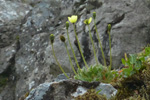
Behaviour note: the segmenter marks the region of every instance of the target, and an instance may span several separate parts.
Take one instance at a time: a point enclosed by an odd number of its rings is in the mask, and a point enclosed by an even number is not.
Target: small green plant
[[[121,79],[118,83],[120,84],[114,84],[115,87],[119,87],[117,89],[118,91],[115,97],[114,97],[110,100],[130,100],[129,98],[133,98],[131,100],[150,100],[150,95],[149,97],[150,91],[150,68],[149,59],[150,57],[145,55],[145,50],[144,51],[138,54],[137,55],[137,60],[138,58],[138,57],[143,55],[147,57],[146,58],[144,62],[142,62],[141,68],[139,72],[140,73],[136,73],[128,77],[122,78]],[[127,56],[125,57],[126,61],[128,59]],[[149,47],[149,52],[150,48],[149,46],[148,48],[145,48],[148,49]],[[145,69],[142,69],[143,68]]]
[[[113,71],[108,70],[108,68],[100,64],[98,65],[90,66],[87,70],[85,67],[80,70],[78,70],[78,74],[74,76],[74,78],[80,80],[90,82],[94,81],[98,81],[106,83],[109,83],[117,80],[120,76],[118,71],[112,70]]]
[[[148,59],[150,56],[150,47],[146,47],[142,53],[136,54],[131,54],[130,53],[129,58],[125,55],[125,60],[123,57],[122,59],[122,63],[127,67],[122,69],[123,71],[122,70],[123,77],[128,77],[136,73],[140,73],[138,72],[142,70],[145,68],[145,63],[149,62],[149,59]]]
[[[112,63],[111,48],[111,38],[110,34],[111,28],[111,24],[108,24],[108,31],[109,39],[110,55],[110,64],[109,69],[106,65],[106,62],[102,46],[97,30],[96,24],[95,19],[96,21],[96,14],[94,11],[93,16],[94,20],[95,28],[99,42],[102,54],[104,61],[104,66],[100,64],[98,64],[98,59],[97,59],[95,50],[94,43],[92,37],[90,28],[89,24],[91,23],[92,19],[93,18],[91,18],[84,20],[84,22],[87,26],[88,25],[90,39],[92,43],[94,54],[95,59],[96,61],[96,65],[92,66],[91,66],[88,68],[83,67],[81,70],[78,70],[78,74],[74,76],[74,78],[79,80],[91,82],[94,81],[99,81],[107,83],[114,81],[117,81],[120,76],[121,78],[121,76],[118,71],[111,70]]]
[[[75,24],[77,22],[78,16],[74,15],[73,15],[70,17],[68,17],[68,21],[69,19],[70,23],[72,23],[74,28],[75,38],[76,38],[80,53],[84,63],[86,67],[86,68],[84,67],[81,69],[76,58],[75,54],[70,41],[68,30],[69,26],[69,22],[66,22],[66,26],[67,34],[68,41],[71,48],[72,52],[74,56],[74,58],[78,68],[77,73],[76,72],[73,66],[67,46],[65,42],[65,37],[61,35],[60,38],[60,39],[65,45],[66,49],[69,59],[73,72],[74,70],[75,77],[73,78],[77,79],[90,82],[92,81],[96,81],[111,82],[113,80],[118,78],[119,74],[116,72],[111,70],[111,65],[112,61],[111,54],[111,39],[110,34],[111,26],[109,23],[108,26],[109,41],[110,45],[110,65],[108,70],[108,67],[106,65],[105,55],[104,54],[102,46],[97,30],[96,21],[95,23],[96,19],[96,12],[94,12],[93,15],[95,28],[99,42],[99,43],[101,50],[104,61],[104,66],[100,64],[99,65],[98,59],[96,55],[96,53],[94,43],[93,41],[91,32],[89,24],[90,24],[92,20],[91,16],[89,19],[84,20],[84,22],[88,27],[89,31],[89,35],[92,45],[94,53],[94,56],[96,61],[96,65],[92,66],[91,65],[90,69],[86,61],[82,52],[81,46],[77,35]],[[53,47],[54,37],[51,33],[50,40],[51,38],[51,43],[54,57],[59,66],[62,71],[66,76],[67,77],[68,77],[62,68],[57,59],[55,55],[54,49]]]

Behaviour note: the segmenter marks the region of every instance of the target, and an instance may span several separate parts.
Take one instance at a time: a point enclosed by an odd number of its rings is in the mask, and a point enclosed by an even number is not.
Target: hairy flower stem
[[[58,61],[57,57],[56,57],[53,45],[53,43],[51,43],[53,55],[57,63],[61,70],[68,79],[70,78],[68,76],[63,69]]]
[[[96,59],[96,63],[98,66],[98,61],[95,50],[94,44],[91,33],[90,26],[88,24],[89,33],[90,39],[92,43],[94,53],[95,61]]]
[[[106,62],[105,57],[102,46],[99,35],[98,34],[96,23],[95,19],[94,18],[94,23],[96,32],[98,39],[101,50],[103,59],[104,61],[104,65],[106,68]]]
[[[73,70],[75,75],[77,75],[77,74],[72,63],[72,61],[68,50],[66,42],[65,44],[64,42],[67,52],[70,62],[72,69]]]
[[[110,66],[109,70],[111,70],[112,63],[112,59],[111,48],[111,40],[110,31],[108,31],[109,37],[109,42],[110,54],[110,64],[109,68]]]
[[[76,57],[75,54],[75,53],[71,44],[69,36],[68,29],[67,30],[67,36],[71,49],[74,56],[75,61],[79,70],[81,70],[81,69],[78,62]]]
[[[75,25],[76,24],[73,24],[74,28],[75,36],[76,37],[79,48],[82,58],[86,67],[88,68],[88,66],[83,55],[79,41],[78,37],[77,36]]]

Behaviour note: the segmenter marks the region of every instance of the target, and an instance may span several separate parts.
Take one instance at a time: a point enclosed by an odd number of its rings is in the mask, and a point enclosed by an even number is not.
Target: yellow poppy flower
[[[92,17],[91,17],[88,19],[84,20],[84,23],[88,25],[91,23],[92,19]]]
[[[72,17],[68,17],[68,20],[72,23],[76,23],[76,22],[78,18],[78,16],[74,15],[70,16]]]

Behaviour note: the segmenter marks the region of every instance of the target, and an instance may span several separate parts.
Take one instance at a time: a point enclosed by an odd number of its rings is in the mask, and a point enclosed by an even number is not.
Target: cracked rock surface
[[[125,53],[136,53],[140,51],[145,46],[150,42],[150,2],[147,0],[1,0],[0,3],[0,77],[6,77],[7,81],[6,84],[0,87],[0,99],[5,100],[17,100],[32,89],[36,88],[38,86],[43,83],[48,82],[52,82],[56,76],[62,73],[57,64],[52,54],[52,49],[49,40],[49,36],[52,32],[55,36],[54,49],[55,49],[56,55],[60,63],[67,73],[72,73],[70,65],[68,56],[63,43],[61,43],[59,39],[59,35],[63,34],[67,38],[65,27],[65,22],[68,20],[67,17],[73,15],[78,15],[78,21],[76,25],[78,35],[85,58],[89,65],[95,64],[95,62],[92,45],[89,38],[88,32],[88,28],[83,24],[84,19],[91,17],[94,10],[97,13],[96,22],[99,34],[103,47],[106,58],[107,63],[109,66],[109,44],[107,30],[107,25],[112,24],[111,36],[112,44],[112,59],[113,68],[119,68],[121,65],[121,59]],[[81,67],[84,67],[84,64],[81,58],[81,56],[77,47],[72,23],[71,25],[70,23],[69,32],[70,39],[78,61]],[[94,41],[97,55],[99,62],[103,63],[103,61],[100,49],[94,29],[94,23],[92,22],[90,26]],[[68,41],[66,41],[71,57],[74,66],[76,66]],[[19,35],[19,40],[15,39]]]

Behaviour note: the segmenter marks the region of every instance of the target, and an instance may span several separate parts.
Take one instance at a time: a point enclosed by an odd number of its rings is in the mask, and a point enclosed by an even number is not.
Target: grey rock
[[[49,41],[46,34],[45,33],[41,33],[36,35],[26,44],[21,48],[20,49],[17,53],[15,58],[16,64],[15,62],[16,72],[19,76],[19,78],[16,85],[16,98],[18,98],[22,95],[26,93],[24,92],[27,91],[32,87],[34,87],[40,84],[41,83],[45,82],[46,79],[51,80],[52,76],[50,75],[49,74],[49,64],[48,66],[45,62],[45,49],[43,48],[46,48],[48,44],[48,40]],[[35,84],[32,84],[32,86],[31,85],[31,83],[34,81]],[[37,42],[41,41],[40,42],[40,43]],[[42,47],[41,49],[39,48]],[[26,84],[21,84],[24,83]],[[25,58],[27,59],[24,59]]]
[[[107,99],[110,99],[111,97],[116,95],[117,91],[111,84],[100,83],[96,88],[93,88],[97,91],[101,91],[97,94],[101,95],[105,95]],[[87,92],[88,89],[84,87],[79,86],[76,90],[77,91],[72,94],[73,97],[78,97],[76,96],[82,95]]]
[[[149,33],[149,29],[150,25],[149,23],[150,17],[148,17],[150,13],[149,13],[150,11],[143,2],[144,1],[138,0],[136,2],[134,1],[125,1],[127,2],[120,1],[118,2],[117,0],[112,2],[112,1],[109,0],[109,4],[108,5],[104,5],[103,4],[102,9],[97,10],[97,12],[101,12],[99,14],[103,16],[100,18],[100,17],[97,19],[102,19],[100,20],[102,21],[99,27],[103,27],[99,29],[102,30],[107,27],[105,25],[109,23],[113,24],[112,25],[111,35],[112,41],[112,52],[113,66],[114,68],[118,68],[119,67],[121,62],[121,58],[123,57],[124,53],[136,53],[142,50],[140,49],[145,46],[149,43],[150,43],[149,38],[150,38]],[[101,32],[99,33],[106,34],[106,32],[99,31]],[[109,46],[107,46],[105,50],[109,50]],[[117,4],[120,4],[119,7],[114,6]],[[116,11],[110,14],[109,13],[110,11]],[[102,42],[106,42],[105,38]],[[105,1],[104,1],[105,3],[107,2]],[[109,53],[106,54],[109,55]],[[132,15],[132,19],[131,17]],[[135,10],[136,9],[138,10]],[[147,17],[144,17],[145,16]],[[102,20],[103,19],[103,22]]]
[[[6,80],[5,84],[0,86],[0,98],[3,100],[8,100],[9,97],[9,100],[14,100],[15,98],[15,93],[14,95],[16,80],[17,80],[17,76],[15,72],[15,66],[14,68],[15,61],[15,57],[17,50],[18,52],[19,41],[17,41],[15,42],[11,45],[4,48],[0,49],[0,62],[1,60],[0,65],[0,76],[6,78]]]
[[[149,9],[150,9],[150,0],[143,0]]]
[[[29,29],[33,31],[34,30],[36,32],[47,31],[52,30],[49,28],[60,25],[63,21],[62,22],[62,18],[64,18],[64,16],[70,15],[72,13],[72,9],[71,8],[69,9],[70,5],[72,2],[68,0],[67,1],[61,0],[40,0],[40,2],[36,3],[32,9],[28,14],[24,20],[23,26],[22,28],[23,32],[30,32]],[[69,6],[67,6],[68,4]]]
[[[44,95],[45,95],[49,88],[52,83],[42,83],[44,84],[40,84],[36,89],[32,89],[29,95],[25,100],[42,100]],[[48,99],[48,98],[47,97],[47,99]],[[49,99],[50,99],[50,98],[49,97]]]
[[[98,87],[96,87],[96,90],[99,91],[100,90],[99,94],[104,95],[108,98],[106,99],[110,99],[111,97],[116,95],[117,91],[111,84],[100,83]]]
[[[0,10],[1,8],[0,13],[0,48],[1,48],[11,45],[16,40],[16,36],[19,34],[21,21],[24,17],[29,11],[31,8],[30,6],[20,3],[16,2],[1,0],[0,3]]]
[[[67,78],[64,74],[59,74],[54,80],[54,82],[58,82],[64,80],[68,79]],[[65,73],[70,77],[71,77],[70,73]]]
[[[0,56],[1,54],[0,59],[0,74],[1,74],[7,70],[11,65],[13,61],[13,60],[15,57],[15,55],[17,51],[16,47],[17,49],[17,47],[16,43],[12,44],[11,46],[0,49]]]
[[[29,41],[32,37],[33,36],[39,33],[44,32],[51,32],[55,33],[58,31],[54,29],[58,26],[63,26],[60,28],[64,27],[64,24],[61,23],[65,23],[67,19],[67,16],[72,14],[72,8],[71,8],[73,4],[71,3],[74,1],[70,0],[40,0],[40,2],[36,2],[34,6],[30,12],[26,15],[22,21],[21,27],[21,31],[22,35],[20,37],[22,41],[21,40],[21,45],[23,45]]]
[[[41,84],[35,88],[30,91],[29,96],[24,100],[62,100],[60,99],[69,100],[74,100],[73,97],[78,97],[76,96],[82,95],[87,92],[87,90],[91,88],[91,87],[96,89],[96,91],[103,90],[98,93],[101,95],[106,95],[106,96],[108,100],[111,96],[115,96],[117,92],[117,91],[112,85],[108,84],[101,83],[97,82],[87,83],[89,82],[84,82],[76,80],[77,81],[73,80],[61,80],[58,82],[45,83]]]
[[[123,58],[124,53],[128,53],[126,54],[132,53],[136,53],[141,51],[141,48],[145,46],[149,43],[150,43],[149,38],[150,38],[149,33],[149,29],[150,25],[149,23],[150,19],[149,14],[150,11],[146,4],[145,5],[144,1],[139,0],[135,1],[137,2],[128,0],[124,2],[123,0],[119,1],[117,0],[113,1],[109,0],[102,0],[102,6],[95,10],[97,14],[97,18],[96,18],[98,30],[101,40],[107,63],[108,66],[109,64],[109,56],[110,54],[108,37],[107,30],[107,26],[108,24],[112,24],[111,37],[112,43],[111,41],[112,47],[112,62],[113,68],[119,68],[121,64],[121,58]],[[98,53],[99,61],[103,61],[103,59],[101,55],[101,52]],[[92,33],[94,33],[94,26],[92,22],[90,25],[90,26],[92,30]],[[89,15],[86,15],[91,17],[93,9]],[[93,57],[89,58],[92,59],[92,58]]]
[[[20,17],[24,17],[28,12],[30,8],[30,6],[20,3],[16,2],[9,1],[3,0],[1,0],[0,3],[0,10],[1,8],[0,13],[0,26],[3,25],[4,22],[8,22],[12,20],[16,20],[17,18],[17,21]]]
[[[59,100],[63,99],[64,100],[72,100],[72,94],[77,91],[79,91],[79,87],[81,91],[81,87],[82,88],[83,88],[88,89],[92,87],[94,88],[99,85],[99,82],[95,82],[91,83],[74,80],[62,80],[64,81],[54,82],[48,83],[44,83],[42,84],[30,91],[29,96],[24,100]],[[82,89],[83,90],[85,89]]]
[[[76,90],[76,92],[72,93],[73,98],[74,97],[79,97],[77,96],[82,95],[86,93],[87,92],[87,88],[86,88],[79,86]]]

